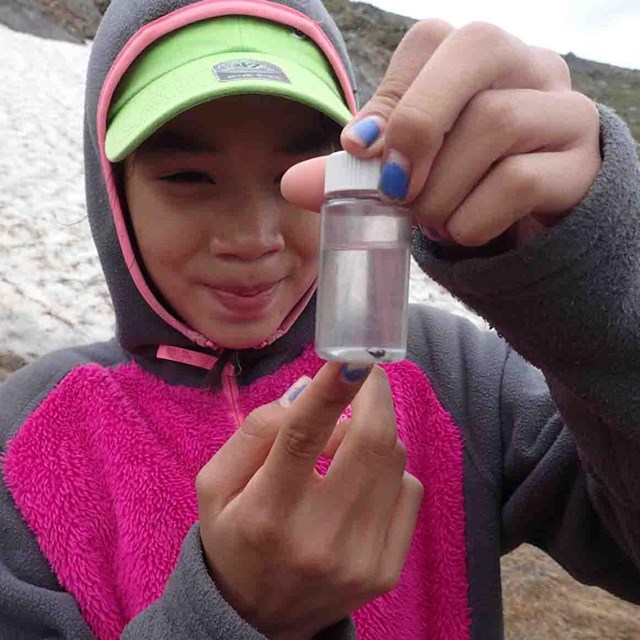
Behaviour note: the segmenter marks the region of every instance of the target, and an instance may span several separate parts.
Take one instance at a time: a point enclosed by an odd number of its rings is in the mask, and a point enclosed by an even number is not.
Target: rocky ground
[[[504,596],[506,640],[640,640],[640,607],[622,601],[599,589],[582,585],[573,580],[560,566],[538,549],[525,545],[502,559],[502,580]]]

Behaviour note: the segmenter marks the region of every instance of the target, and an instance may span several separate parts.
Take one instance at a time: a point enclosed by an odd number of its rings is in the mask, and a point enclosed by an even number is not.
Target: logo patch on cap
[[[215,65],[212,70],[217,79],[221,82],[249,79],[267,80],[289,83],[291,82],[281,68],[274,64],[268,62],[252,59],[238,59],[221,62]]]

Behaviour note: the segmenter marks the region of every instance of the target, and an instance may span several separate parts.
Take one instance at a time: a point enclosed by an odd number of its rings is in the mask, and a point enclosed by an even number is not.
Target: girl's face
[[[340,132],[337,126],[328,126],[321,114],[296,102],[270,96],[233,96],[197,106],[164,126],[125,161],[125,193],[137,242],[147,271],[160,293],[185,322],[220,346],[236,349],[252,347],[271,336],[316,279],[320,222],[318,214],[291,206],[280,194],[280,178],[289,167],[306,158],[329,153]]]

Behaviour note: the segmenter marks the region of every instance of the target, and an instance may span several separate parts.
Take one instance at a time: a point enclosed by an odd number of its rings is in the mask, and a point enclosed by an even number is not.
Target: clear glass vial
[[[380,175],[380,159],[361,160],[342,151],[328,157],[325,184],[325,200],[322,211],[321,253],[318,284],[316,326],[316,351],[325,360],[365,364],[398,362],[406,357],[407,313],[410,261],[411,214],[407,209],[381,201],[377,187]]]

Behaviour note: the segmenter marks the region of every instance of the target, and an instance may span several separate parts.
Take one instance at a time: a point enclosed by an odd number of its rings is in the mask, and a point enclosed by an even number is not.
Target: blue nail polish
[[[381,130],[380,126],[376,120],[370,117],[367,117],[353,125],[352,131],[362,142],[366,148],[370,147],[378,138],[380,136]]]
[[[293,390],[291,394],[288,397],[288,402],[292,402],[307,388],[308,384],[304,384],[299,387]]]
[[[341,374],[344,380],[350,383],[358,382],[365,378],[369,374],[371,367],[369,366],[355,365],[344,364],[341,369]]]
[[[401,200],[405,198],[408,192],[409,180],[409,176],[406,170],[396,162],[388,161],[383,166],[379,183],[379,188],[387,198]]]

